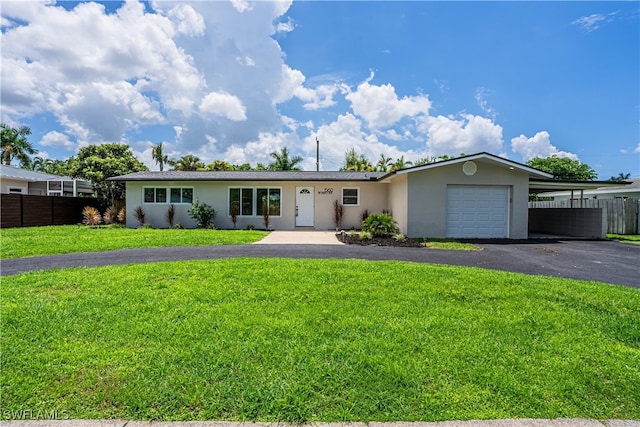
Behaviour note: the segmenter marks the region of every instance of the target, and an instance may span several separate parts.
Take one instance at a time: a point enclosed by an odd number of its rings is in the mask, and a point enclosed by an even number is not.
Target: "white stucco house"
[[[13,167],[6,165],[0,165],[0,193],[5,194],[39,195],[46,196],[67,196],[76,197],[80,195],[87,196],[92,196],[94,191],[91,183],[87,181],[35,171]]]
[[[542,188],[553,178],[550,174],[486,152],[391,172],[285,171],[233,171],[217,172],[147,171],[111,178],[126,183],[127,227],[138,227],[133,212],[140,205],[146,213],[147,222],[158,228],[169,226],[164,217],[170,204],[176,208],[175,221],[187,227],[196,226],[187,213],[195,199],[213,206],[217,213],[215,224],[218,228],[233,228],[232,209],[237,208],[237,228],[254,227],[263,229],[262,204],[268,202],[272,229],[289,230],[304,227],[320,230],[336,229],[333,222],[334,200],[345,206],[342,229],[359,228],[362,212],[378,213],[388,210],[397,222],[402,233],[410,237],[503,238],[523,239],[528,237],[528,197],[531,187]]]

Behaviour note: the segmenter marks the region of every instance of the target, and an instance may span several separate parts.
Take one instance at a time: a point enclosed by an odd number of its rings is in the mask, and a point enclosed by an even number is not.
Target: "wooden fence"
[[[39,226],[74,224],[82,222],[82,211],[85,206],[92,206],[102,210],[105,204],[102,200],[94,198],[81,198],[54,196],[44,196],[13,194],[0,194],[0,228]]]
[[[607,224],[607,233],[622,234],[640,234],[639,226],[640,220],[640,199],[632,198],[623,199],[618,197],[617,199],[591,199],[573,200],[541,201],[529,202],[529,208],[601,208],[606,212]]]

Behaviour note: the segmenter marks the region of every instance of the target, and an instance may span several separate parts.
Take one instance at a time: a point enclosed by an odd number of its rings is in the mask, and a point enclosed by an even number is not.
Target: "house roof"
[[[583,187],[576,187],[574,182],[569,183],[560,181],[553,181],[548,183],[541,182],[535,189],[540,190],[561,190],[540,193],[541,196],[551,197],[560,196],[565,196],[570,195],[570,190],[585,190],[584,195],[612,194],[621,193],[636,193],[640,194],[640,177],[627,181],[620,182],[602,181],[590,181],[582,182]],[[559,184],[553,185],[555,182]]]
[[[463,163],[470,161],[476,161],[480,163],[486,163],[502,165],[507,167],[512,170],[519,170],[528,173],[530,178],[549,179],[553,178],[553,175],[548,173],[514,161],[485,152],[475,154],[422,165],[416,166],[396,171],[396,174],[403,174],[418,171],[436,168],[448,165]]]
[[[385,172],[361,172],[339,171],[237,171],[146,171],[144,172],[138,172],[116,177],[109,179],[120,181],[376,181],[388,174]]]
[[[13,167],[6,165],[0,165],[0,177],[4,178],[8,178],[32,182],[50,181],[54,180],[58,181],[63,180],[73,180],[73,178],[61,176]]]

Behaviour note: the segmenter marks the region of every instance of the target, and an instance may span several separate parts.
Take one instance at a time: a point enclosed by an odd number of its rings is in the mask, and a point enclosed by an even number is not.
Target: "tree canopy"
[[[168,156],[163,153],[163,143],[159,143],[159,144],[153,146],[152,149],[152,157],[159,166],[160,171],[163,171],[163,166],[169,162]]]
[[[26,137],[31,134],[31,129],[27,126],[22,126],[18,128],[11,127],[4,123],[0,123],[1,157],[2,162],[6,165],[10,165],[13,159],[17,159],[20,163],[20,167],[25,168],[29,168],[31,164],[31,160],[29,156],[37,153],[37,150],[28,141]]]
[[[109,178],[135,172],[149,170],[146,166],[136,159],[128,145],[124,144],[112,143],[113,144],[91,145],[81,148],[76,156],[68,159],[68,173],[75,178],[81,178],[92,182],[96,191],[97,196],[113,200],[124,198],[125,190],[124,184],[106,180]]]
[[[199,169],[204,169],[205,166],[203,162],[201,162],[199,157],[191,154],[183,155],[179,160],[169,160],[168,163],[172,166],[174,170],[179,171],[196,171]]]
[[[623,173],[621,172],[617,175],[619,176],[614,176],[610,177],[608,181],[615,182],[624,182],[625,180],[630,179],[631,175],[630,173]]]
[[[298,171],[302,169],[297,165],[304,159],[300,156],[291,157],[286,146],[280,152],[276,151],[269,154],[274,160],[268,166],[268,170],[291,171]]]
[[[527,165],[540,170],[553,174],[555,180],[585,181],[595,180],[598,174],[590,166],[579,161],[563,157],[552,156],[547,158],[536,157],[526,162]]]

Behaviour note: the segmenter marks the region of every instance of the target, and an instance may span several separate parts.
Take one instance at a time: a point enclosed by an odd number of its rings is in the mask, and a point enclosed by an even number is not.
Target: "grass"
[[[309,422],[318,421],[449,420],[504,418],[606,418],[640,419],[640,292],[635,289],[589,282],[450,266],[349,260],[229,259],[36,272],[3,278],[1,298],[2,404],[4,413],[19,410],[63,411],[71,418],[182,420],[243,420]]]
[[[607,234],[607,238],[610,239],[618,240],[622,242],[631,244],[640,245],[640,235],[627,235],[611,234]]]
[[[428,238],[423,242],[426,247],[431,249],[450,250],[473,251],[478,251],[483,249],[479,246],[471,243],[466,243],[457,241],[453,239],[440,239]]]
[[[190,229],[132,229],[108,226],[95,227],[72,225],[67,226],[56,226],[21,228],[9,228],[1,230],[1,254],[3,259],[82,252],[93,252],[123,249],[155,247],[216,245],[252,243],[263,238],[268,233],[261,231]]]

